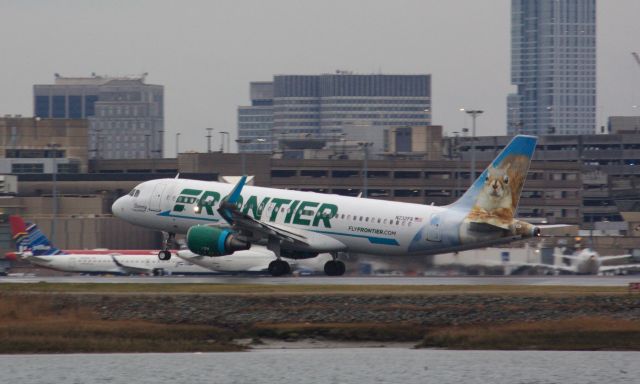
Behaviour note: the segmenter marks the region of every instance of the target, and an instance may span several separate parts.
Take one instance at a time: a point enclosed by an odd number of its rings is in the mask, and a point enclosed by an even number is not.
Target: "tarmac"
[[[135,276],[62,276],[50,277],[28,276],[10,276],[0,277],[0,284],[13,283],[96,283],[115,284],[132,283],[151,284],[156,283],[173,284],[241,284],[278,285],[364,285],[433,286],[442,285],[481,286],[485,285],[526,286],[541,286],[626,287],[632,282],[640,282],[640,275],[627,275],[623,276],[503,276],[426,277],[351,277],[347,276],[341,277],[312,276],[294,277],[221,276],[169,276],[157,277]]]

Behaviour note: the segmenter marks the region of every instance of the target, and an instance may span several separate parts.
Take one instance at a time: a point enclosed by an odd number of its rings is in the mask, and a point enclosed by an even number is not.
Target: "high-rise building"
[[[385,131],[392,127],[405,126],[431,126],[431,98],[430,75],[357,75],[341,71],[335,74],[311,75],[275,75],[273,82],[251,83],[252,106],[238,108],[238,128],[241,141],[240,150],[249,152],[271,150],[280,138],[293,135],[320,138],[340,137],[347,140],[356,140],[373,142],[372,152],[383,152],[385,145]],[[258,86],[263,91],[258,93]]]
[[[145,84],[145,75],[138,77],[105,77],[92,75],[91,77],[63,77],[56,74],[54,84],[34,85],[34,116],[42,118],[85,118],[89,120],[89,138],[90,158],[108,159],[163,158],[164,109],[163,104],[163,86],[157,85]]]
[[[238,128],[239,136],[238,146],[240,151],[245,152],[263,152],[268,153],[273,150],[272,130],[273,128],[273,82],[250,82],[250,90],[251,106],[240,106],[238,109]]]
[[[550,134],[593,134],[596,127],[596,0],[512,0],[511,43],[511,82],[517,86],[517,93],[509,95],[507,101],[507,131],[510,136],[518,133],[539,135]]]

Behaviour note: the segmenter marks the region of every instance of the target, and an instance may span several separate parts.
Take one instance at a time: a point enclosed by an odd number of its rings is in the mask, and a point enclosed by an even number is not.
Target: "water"
[[[236,383],[241,384],[276,383],[280,384],[321,383],[349,384],[356,383],[424,383],[539,384],[640,383],[640,353],[636,352],[459,351],[417,350],[394,348],[346,348],[342,349],[314,349],[260,350],[244,353],[160,354],[88,354],[66,355],[16,355],[0,356],[0,382],[25,384],[76,383],[80,384],[91,383],[136,384],[154,383],[213,383],[217,384]]]

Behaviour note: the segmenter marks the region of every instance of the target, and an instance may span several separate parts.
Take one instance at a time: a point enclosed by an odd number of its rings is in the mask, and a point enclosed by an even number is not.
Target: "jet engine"
[[[250,244],[247,242],[238,238],[238,235],[227,229],[222,229],[210,226],[198,225],[190,228],[187,233],[186,240],[187,247],[195,254],[207,256],[222,256],[234,253],[235,251],[246,250],[250,248]]]

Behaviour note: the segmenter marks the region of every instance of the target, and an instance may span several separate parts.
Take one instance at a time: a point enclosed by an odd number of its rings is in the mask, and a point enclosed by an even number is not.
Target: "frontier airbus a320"
[[[315,257],[320,253],[329,252],[334,258],[326,262],[324,269],[327,275],[342,275],[345,271],[345,264],[337,259],[340,252],[353,252],[393,256],[434,254],[483,247],[539,235],[541,229],[526,222],[513,219],[537,140],[536,137],[519,135],[511,141],[459,200],[447,206],[434,206],[249,186],[245,186],[245,176],[236,185],[175,178],[152,180],[139,184],[129,194],[118,199],[111,207],[114,215],[134,224],[170,233],[159,256],[162,260],[170,257],[169,247],[176,233],[187,233],[186,242],[189,249],[196,254],[215,257],[247,249],[253,244],[265,245],[278,257],[268,267],[273,276],[287,274],[290,270],[289,265],[284,259],[302,259]]]

